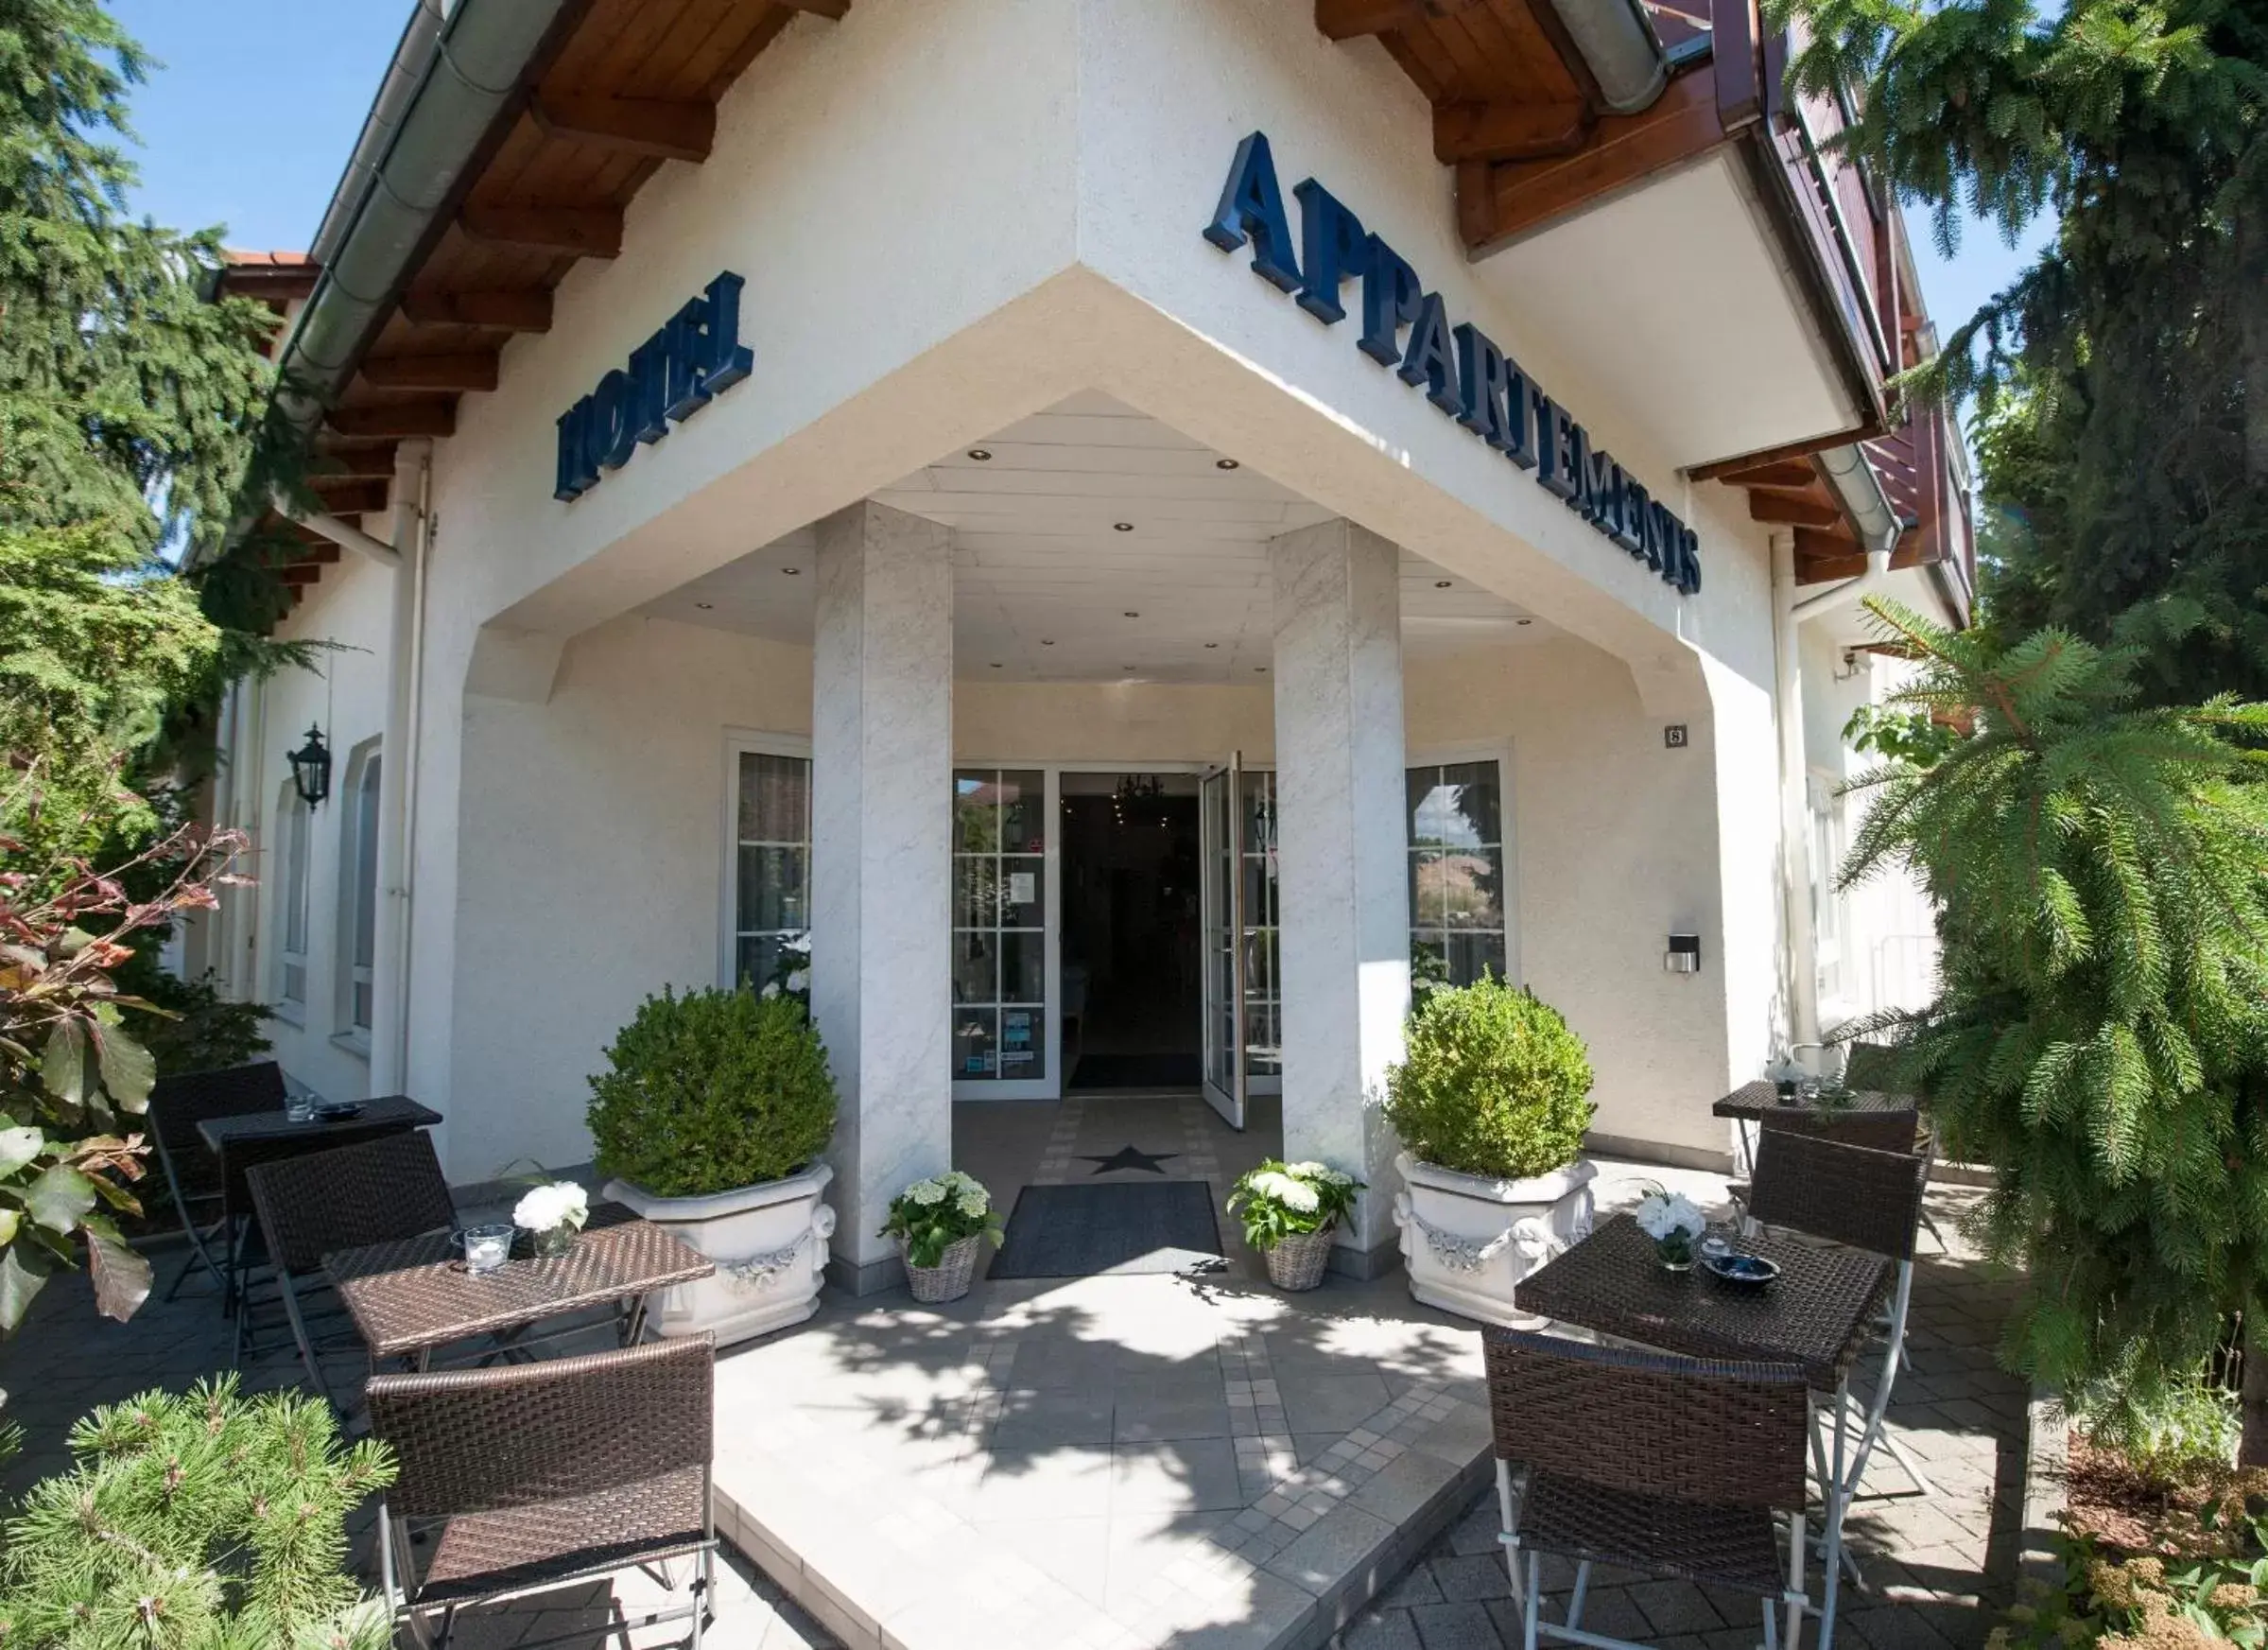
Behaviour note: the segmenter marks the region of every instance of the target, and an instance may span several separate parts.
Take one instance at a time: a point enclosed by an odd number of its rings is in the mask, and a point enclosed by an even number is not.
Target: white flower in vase
[[[589,1218],[588,1195],[580,1185],[563,1181],[538,1186],[522,1196],[513,1211],[514,1225],[535,1232],[550,1232],[563,1226],[579,1231]]]

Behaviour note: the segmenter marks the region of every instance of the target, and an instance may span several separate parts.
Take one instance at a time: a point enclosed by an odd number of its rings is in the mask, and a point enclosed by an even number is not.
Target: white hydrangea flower
[[[1255,1190],[1298,1213],[1312,1213],[1319,1207],[1320,1199],[1314,1189],[1286,1172],[1271,1171],[1255,1176],[1253,1184]]]
[[[946,1198],[946,1188],[937,1180],[926,1179],[915,1183],[908,1189],[907,1194],[915,1204],[926,1207],[942,1203]]]
[[[800,992],[808,988],[808,968],[799,968],[789,973],[786,980],[787,988],[790,991]]]
[[[1633,1216],[1647,1234],[1658,1242],[1678,1233],[1691,1239],[1700,1237],[1706,1230],[1706,1222],[1697,1206],[1682,1194],[1656,1190],[1645,1197],[1636,1207]]]
[[[526,1193],[514,1207],[513,1218],[515,1225],[533,1231],[550,1230],[562,1224],[568,1224],[580,1229],[588,1218],[588,1196],[580,1186],[571,1182],[557,1182],[535,1188]]]
[[[1297,1178],[1307,1180],[1325,1179],[1332,1172],[1324,1163],[1309,1160],[1287,1165],[1285,1172]]]
[[[971,1219],[979,1218],[987,1212],[989,1206],[988,1195],[980,1190],[963,1191],[957,1199],[955,1206],[961,1214]]]
[[[807,958],[811,947],[810,938],[807,932],[785,934],[780,941],[780,948],[786,952]]]

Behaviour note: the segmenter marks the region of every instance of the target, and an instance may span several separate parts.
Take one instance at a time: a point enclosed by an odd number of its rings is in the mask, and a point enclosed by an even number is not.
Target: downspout
[[[419,757],[426,563],[430,540],[431,445],[421,441],[404,443],[393,484],[394,594],[390,630],[390,693],[381,748],[386,771],[380,786],[381,831],[379,875],[382,899],[377,963],[387,988],[380,996],[387,1008],[372,1031],[371,1083],[373,1094],[399,1093],[407,1087],[416,791]]]
[[[1550,0],[1550,7],[1598,86],[1601,100],[1608,113],[1636,113],[1652,106],[1668,85],[1671,63],[1646,10],[1636,0]]]
[[[1892,554],[1903,527],[1861,451],[1853,445],[1822,455],[1822,464],[1853,519],[1867,535],[1866,566],[1861,573],[1808,598],[1797,597],[1793,532],[1776,532],[1772,539],[1775,719],[1779,732],[1784,946],[1789,966],[1790,1043],[1816,1045],[1821,1041],[1808,787],[1801,682],[1801,626],[1807,621],[1845,606],[1880,586],[1889,575]]]

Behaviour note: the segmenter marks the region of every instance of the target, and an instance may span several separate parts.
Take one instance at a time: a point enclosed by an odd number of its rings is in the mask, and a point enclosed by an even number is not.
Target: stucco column
[[[1285,1154],[1290,1161],[1317,1158],[1354,1173],[1371,1186],[1352,1228],[1340,1233],[1332,1265],[1357,1276],[1373,1276],[1393,1264],[1394,1242],[1385,1215],[1393,1197],[1392,1139],[1378,1114],[1387,1067],[1400,1057],[1410,992],[1403,712],[1396,547],[1348,522],[1333,521],[1275,539],[1272,547]]]
[[[952,647],[949,545],[946,528],[870,502],[825,518],[817,527],[813,738],[812,1006],[841,1097],[831,1159],[838,1175],[830,1194],[839,1211],[830,1276],[856,1294],[889,1287],[901,1276],[893,1245],[876,1235],[888,1201],[908,1183],[950,1166],[949,929]]]

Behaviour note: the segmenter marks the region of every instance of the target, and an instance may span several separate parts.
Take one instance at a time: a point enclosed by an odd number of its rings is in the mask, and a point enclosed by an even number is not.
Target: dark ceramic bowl
[[[1710,1275],[1730,1287],[1745,1291],[1759,1291],[1769,1286],[1779,1275],[1780,1269],[1776,1263],[1763,1257],[1733,1251],[1724,1255],[1705,1258],[1701,1263]]]

